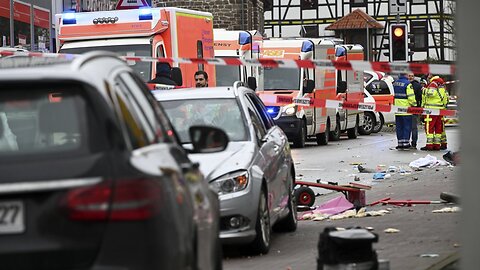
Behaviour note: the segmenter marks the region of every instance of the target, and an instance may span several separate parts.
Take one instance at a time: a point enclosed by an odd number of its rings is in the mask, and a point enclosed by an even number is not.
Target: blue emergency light
[[[243,45],[248,44],[252,42],[251,34],[247,32],[241,32],[239,33],[239,37],[238,41],[239,45]]]
[[[308,52],[313,51],[313,43],[310,41],[303,41],[302,45],[301,52]]]
[[[152,10],[150,7],[140,7],[139,10],[139,20],[151,20],[153,19]]]
[[[278,106],[266,106],[266,109],[267,113],[273,117],[274,117],[279,113],[280,107]]]
[[[76,24],[76,15],[74,10],[67,10],[69,11],[65,11],[62,16],[62,21],[64,25]]]

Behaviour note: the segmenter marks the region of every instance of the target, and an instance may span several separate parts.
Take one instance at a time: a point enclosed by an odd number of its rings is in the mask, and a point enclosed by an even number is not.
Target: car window
[[[386,82],[382,80],[373,80],[371,83],[366,86],[366,90],[372,95],[391,95],[390,90]]]
[[[94,120],[88,116],[91,109],[88,105],[83,86],[70,83],[38,83],[32,84],[5,84],[0,87],[0,157],[6,155],[29,156],[37,154],[60,154],[65,157],[70,153],[86,152],[91,150],[88,137],[89,132],[93,132],[91,124]]]
[[[147,123],[147,121],[134,101],[132,96],[128,92],[125,84],[121,79],[117,77],[115,81],[116,83],[116,89],[115,93],[118,112],[120,116],[128,135],[128,141],[131,147],[135,149],[146,146],[153,142],[155,138],[153,132],[150,127]]]
[[[364,72],[364,82],[367,83],[373,76],[373,75],[366,72]]]
[[[159,105],[154,99],[153,95],[151,93],[144,82],[134,74],[129,72],[126,72],[120,75],[122,79],[128,87],[127,89],[131,94],[148,123],[150,127],[154,132],[153,134],[155,138],[154,141],[164,141],[165,133],[164,129],[158,118],[165,115],[162,111],[158,110]]]
[[[266,128],[263,123],[256,110],[253,104],[247,99],[247,107],[248,113],[251,119],[255,132],[258,141],[260,141],[266,134]]]
[[[230,141],[245,141],[249,138],[247,133],[246,122],[239,105],[236,99],[232,98],[221,98],[217,99],[197,99],[169,100],[161,101],[161,105],[165,110],[179,137],[182,143],[190,143],[189,128],[194,125],[210,125],[224,130],[227,134]]]
[[[274,124],[263,103],[255,94],[246,94],[247,98],[256,109],[266,129],[269,130]]]

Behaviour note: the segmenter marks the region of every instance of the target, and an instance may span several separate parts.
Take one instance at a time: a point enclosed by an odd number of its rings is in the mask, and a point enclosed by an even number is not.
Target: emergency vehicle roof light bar
[[[246,32],[240,32],[238,41],[239,45],[243,45],[250,44],[252,42],[252,38],[250,33]]]
[[[152,11],[150,7],[140,7],[139,10],[139,20],[152,20],[153,18]]]
[[[76,24],[76,17],[75,10],[65,10],[65,11],[62,17],[62,23],[65,25]]]
[[[310,41],[305,40],[307,41],[303,41],[302,45],[301,52],[308,52],[313,51],[313,43]]]

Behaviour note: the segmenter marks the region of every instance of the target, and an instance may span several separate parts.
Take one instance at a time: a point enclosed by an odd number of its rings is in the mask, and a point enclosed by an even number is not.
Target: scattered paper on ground
[[[440,209],[431,211],[433,212],[431,213],[452,213],[459,212],[461,210],[460,207],[454,206],[456,207],[447,207]]]
[[[400,232],[400,230],[393,228],[388,228],[383,231],[386,233],[396,233]]]
[[[428,154],[428,155],[423,158],[420,158],[411,162],[410,162],[409,166],[413,168],[428,167],[445,166],[449,165],[449,163],[443,160],[440,160],[435,157]]]

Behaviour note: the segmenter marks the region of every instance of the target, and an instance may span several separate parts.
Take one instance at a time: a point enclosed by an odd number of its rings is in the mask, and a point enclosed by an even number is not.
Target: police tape
[[[400,107],[400,106],[372,103],[352,102],[326,99],[300,98],[292,98],[291,96],[273,95],[261,95],[262,101],[268,106],[272,104],[279,105],[286,105],[291,104],[304,107],[313,107],[324,108],[339,109],[365,111],[372,111],[386,113],[395,113],[402,114],[406,113],[410,114],[427,115],[435,115],[457,117],[457,110],[433,109],[418,107]]]
[[[343,70],[366,71],[366,70],[377,71],[393,74],[405,73],[412,72],[416,74],[426,74],[451,75],[455,74],[455,65],[441,64],[412,63],[390,62],[347,61],[325,60],[305,60],[283,59],[269,59],[265,58],[251,59],[225,58],[160,58],[137,56],[121,56],[121,58],[127,61],[140,62],[162,62],[184,64],[203,64],[225,66],[252,66],[272,68],[304,68],[327,69]],[[2,50],[0,55],[7,56],[53,57],[65,58],[69,59],[79,56],[74,54],[41,53],[37,52],[9,51]]]

